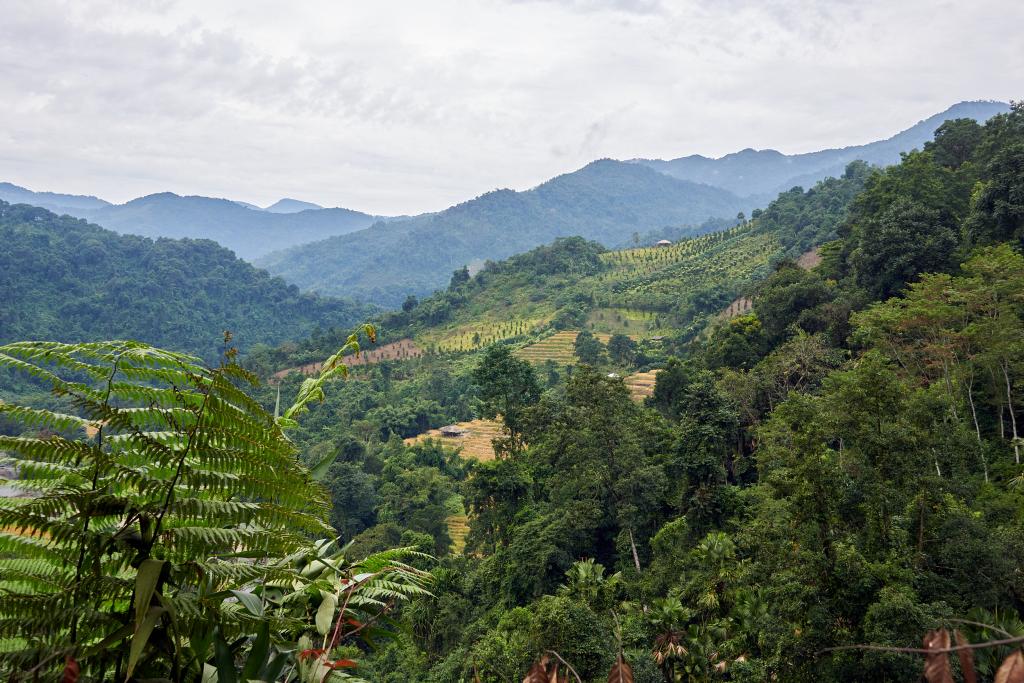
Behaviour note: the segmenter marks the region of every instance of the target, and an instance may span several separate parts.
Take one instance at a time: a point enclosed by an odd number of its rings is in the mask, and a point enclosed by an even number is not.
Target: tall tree
[[[507,434],[506,446],[509,453],[514,454],[521,452],[524,445],[522,436],[526,417],[525,412],[528,407],[536,403],[540,397],[541,389],[532,366],[527,362],[513,356],[509,346],[494,344],[489,346],[473,372],[473,380],[479,391],[479,413],[481,417],[489,419],[501,418]]]

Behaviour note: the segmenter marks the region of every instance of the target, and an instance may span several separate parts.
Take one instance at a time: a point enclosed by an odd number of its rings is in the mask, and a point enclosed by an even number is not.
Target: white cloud
[[[0,36],[0,178],[38,189],[96,194],[119,202],[155,190],[225,196],[265,204],[283,195],[381,213],[432,211],[496,187],[525,188],[598,157],[672,157],[696,152],[715,156],[748,146],[794,152],[883,138],[961,99],[1018,99],[1024,56],[1018,44],[1024,4],[989,0],[967,4],[926,0],[883,2],[740,1],[561,0],[389,2],[151,1],[146,3],[6,1]]]

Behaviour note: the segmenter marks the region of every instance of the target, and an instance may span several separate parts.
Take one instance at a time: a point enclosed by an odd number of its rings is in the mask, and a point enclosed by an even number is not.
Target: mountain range
[[[84,219],[120,233],[150,237],[191,238],[211,239],[235,252],[238,256],[251,260],[270,252],[367,227],[382,218],[344,208],[323,208],[315,204],[284,198],[265,209],[237,201],[199,196],[181,196],[168,192],[147,195],[122,204],[114,204],[95,197],[32,191],[9,183],[0,183],[0,200],[38,206],[59,214],[65,214]]]
[[[121,233],[154,237],[209,238],[306,290],[356,297],[382,305],[397,306],[409,295],[423,296],[444,285],[453,270],[468,264],[475,271],[487,261],[501,259],[565,236],[578,235],[611,246],[624,245],[637,233],[646,236],[671,229],[674,234],[698,234],[716,224],[711,219],[732,219],[737,213],[764,206],[781,191],[841,175],[848,162],[859,159],[880,167],[897,162],[901,153],[922,146],[945,120],[960,118],[986,119],[1009,108],[1004,102],[961,102],[887,139],[856,146],[791,155],[772,150],[748,149],[716,159],[695,155],[669,159],[598,160],[525,191],[499,189],[441,211],[412,217],[387,218],[285,198],[265,208],[227,199],[159,193],[115,205],[95,197],[32,191],[9,183],[0,183],[0,199],[13,203],[27,203],[85,219]]]
[[[636,159],[632,161],[680,179],[716,186],[751,199],[759,205],[765,204],[778,194],[795,186],[808,187],[825,177],[838,177],[850,161],[859,160],[878,166],[888,166],[898,162],[902,153],[922,146],[933,137],[935,130],[946,120],[969,117],[983,123],[993,115],[1010,111],[1007,103],[992,101],[969,101],[956,104],[887,139],[859,145],[800,154],[787,155],[772,149],[761,150],[747,149],[715,159],[699,155],[692,155],[668,160],[654,159]]]
[[[617,244],[634,232],[665,225],[696,224],[715,216],[732,216],[751,207],[750,203],[723,189],[674,178],[640,165],[605,159],[552,179],[528,191],[497,190],[437,213],[369,227],[353,233],[294,248],[259,259],[257,264],[305,289],[333,295],[350,296],[389,306],[400,305],[408,294],[425,295],[446,282],[452,271],[467,264],[475,271],[487,261],[501,259],[565,236],[579,236],[606,244]]]
[[[810,186],[826,177],[840,177],[849,161],[861,159],[880,166],[898,162],[900,153],[923,145],[943,121],[956,118],[986,119],[1009,108],[999,102],[965,102],[954,106],[886,140],[854,147],[790,156],[771,150],[758,152],[749,150],[715,160],[691,156],[671,161],[597,161],[524,192],[498,190],[434,214],[385,225],[380,223],[363,230],[266,256],[256,263],[302,287],[326,294],[353,296],[387,306],[399,306],[409,293],[420,297],[443,285],[453,269],[515,254],[564,236],[577,235],[610,246],[619,246],[637,232],[645,233],[667,226],[696,225],[710,218],[733,218],[738,212],[764,206],[779,193],[798,185]]]

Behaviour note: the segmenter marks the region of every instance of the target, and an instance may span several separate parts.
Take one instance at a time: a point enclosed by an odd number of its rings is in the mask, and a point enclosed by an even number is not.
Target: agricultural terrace
[[[574,344],[579,333],[578,329],[577,330],[561,331],[516,351],[515,356],[533,363],[541,363],[550,360],[560,364],[571,364],[575,362]],[[604,333],[595,333],[595,337],[606,345],[612,335]]]
[[[635,373],[624,378],[625,383],[630,392],[631,397],[636,401],[641,402],[646,398],[653,395],[658,370],[652,370],[650,371]]]
[[[452,543],[451,549],[453,554],[457,555],[461,555],[464,551],[469,530],[468,523],[468,517],[465,513],[458,515],[450,515],[445,520]]]
[[[349,367],[363,366],[390,360],[406,360],[423,356],[423,349],[410,339],[403,339],[398,341],[371,348],[365,349],[358,354],[351,354],[343,357],[342,362]],[[278,380],[283,379],[293,372],[297,372],[305,376],[311,376],[318,375],[325,364],[321,361],[278,371],[272,376]]]
[[[617,307],[602,307],[593,309],[586,320],[586,328],[596,333],[610,334],[624,334],[637,340],[670,333],[672,328],[662,326],[661,316],[655,311]]]
[[[468,433],[460,437],[443,437],[438,429],[430,430],[417,436],[405,439],[406,444],[412,444],[430,439],[441,442],[446,447],[461,449],[462,457],[474,458],[481,461],[493,460],[495,455],[492,443],[493,439],[502,436],[502,428],[500,423],[488,420],[472,420],[472,421],[457,423],[458,427],[465,429]]]
[[[419,337],[420,344],[426,348],[435,349],[439,352],[451,352],[470,351],[482,348],[496,341],[533,333],[549,321],[550,317],[527,318],[510,318],[503,320],[483,320],[459,325],[431,328]]]
[[[647,247],[610,251],[601,255],[601,260],[612,267],[596,278],[600,281],[610,282],[633,276],[653,274],[673,265],[691,260],[720,245],[727,243],[751,233],[749,226],[737,226],[730,229],[681,240],[669,246]]]

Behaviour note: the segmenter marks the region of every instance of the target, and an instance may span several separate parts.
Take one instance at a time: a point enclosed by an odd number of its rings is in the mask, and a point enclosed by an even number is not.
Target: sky
[[[1020,41],[1024,3],[1017,0],[920,0],[794,1],[524,0],[301,1],[137,0],[133,2],[0,0],[0,179],[34,189],[97,195],[115,203],[159,191],[226,197],[266,206],[284,196],[384,215],[435,211],[497,188],[525,189],[598,158],[671,158],[697,153],[715,157],[749,147],[794,153],[883,139],[963,99],[1024,99],[1024,53]]]

